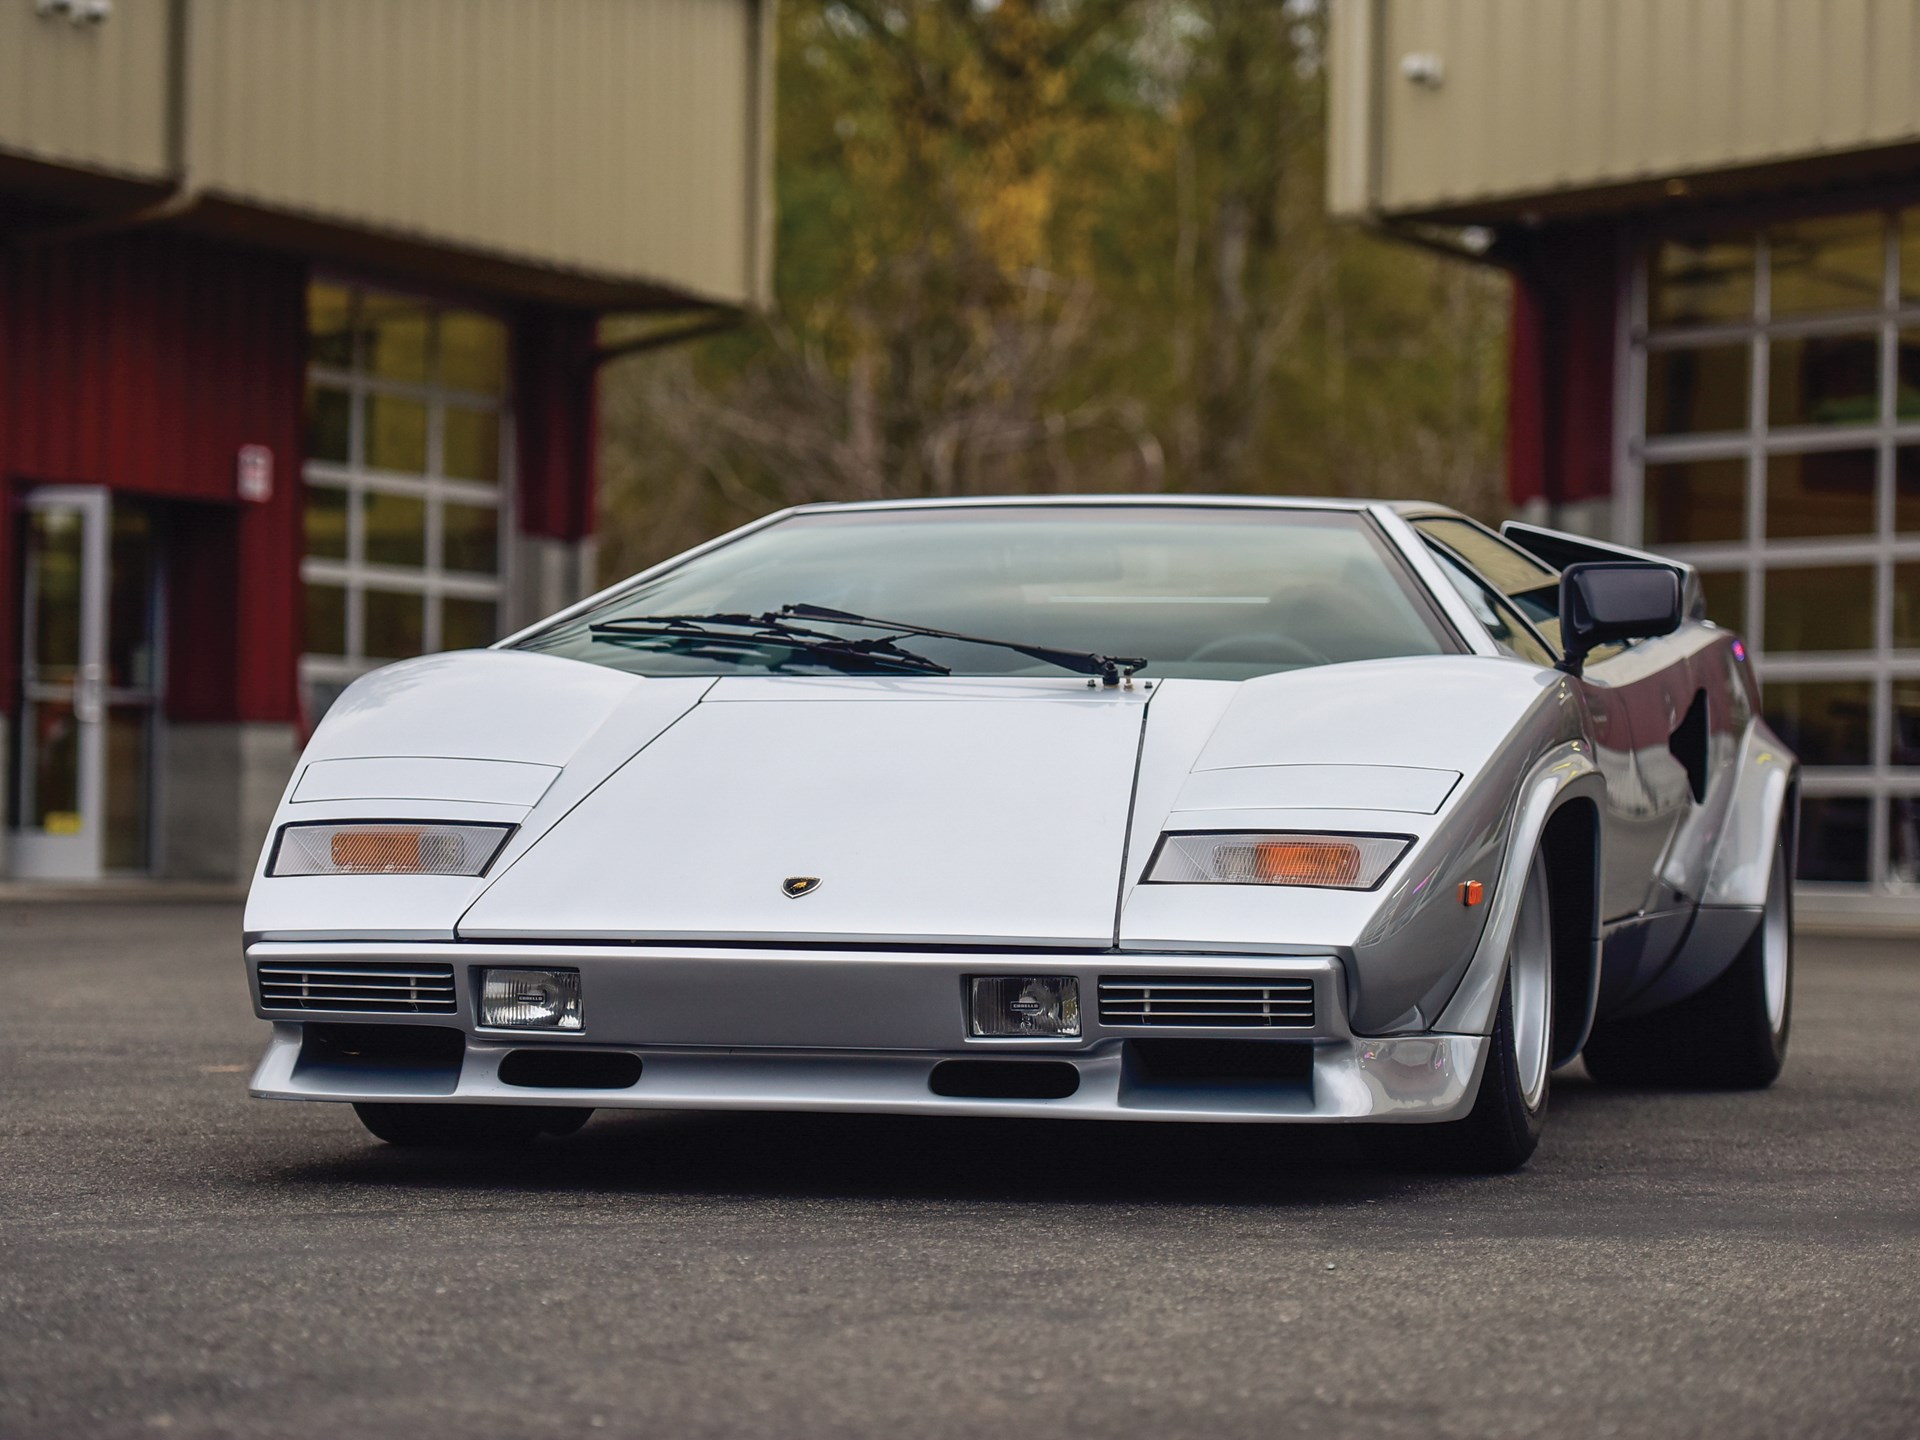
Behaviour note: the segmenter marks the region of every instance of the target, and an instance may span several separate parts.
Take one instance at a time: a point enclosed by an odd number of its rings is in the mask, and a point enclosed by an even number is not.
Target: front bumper
[[[273,1036],[250,1085],[254,1096],[279,1099],[564,1105],[623,1108],[844,1111],[1192,1121],[1429,1122],[1463,1118],[1474,1097],[1488,1039],[1481,1035],[1354,1036],[1348,1028],[1342,967],[1335,957],[664,948],[606,945],[260,943],[249,946],[246,964],[257,1014],[274,1022]],[[1308,979],[1316,1002],[1311,1027],[1267,1029],[1102,1024],[1097,999],[1102,978],[1202,976]],[[453,1010],[436,1016],[279,1008],[262,1002],[260,963],[320,965],[450,963],[455,976]],[[966,980],[980,974],[1074,975],[1080,982],[1083,1035],[1076,1040],[979,1038],[967,1035]],[[578,1033],[489,1030],[475,1023],[479,971],[492,965],[579,969],[585,1029]],[[456,1058],[428,1067],[376,1058],[345,1064],[307,1044],[307,1026],[433,1025],[462,1032],[465,1045]],[[933,1069],[952,1060],[1041,1060],[1072,1065],[1078,1086],[1060,1099],[992,1098],[935,1093]],[[638,1081],[618,1089],[514,1085],[500,1078],[503,1058],[524,1050],[617,1053],[642,1061]],[[1155,1057],[1154,1042],[1284,1043],[1302,1063],[1284,1078],[1247,1077],[1235,1067],[1172,1070]]]

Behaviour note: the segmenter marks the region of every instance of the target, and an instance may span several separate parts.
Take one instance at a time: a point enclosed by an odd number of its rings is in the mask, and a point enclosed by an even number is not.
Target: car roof
[[[1341,497],[1208,494],[1202,495],[1154,493],[1148,494],[1036,494],[953,497],[925,497],[849,502],[820,502],[792,507],[789,514],[834,512],[1016,506],[1226,508],[1299,509],[1364,513],[1384,506],[1403,513],[1455,513],[1442,506],[1416,501],[1383,502],[1375,499]]]

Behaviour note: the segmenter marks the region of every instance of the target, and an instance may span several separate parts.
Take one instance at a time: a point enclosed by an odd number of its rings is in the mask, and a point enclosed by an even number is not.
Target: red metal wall
[[[305,265],[296,259],[179,236],[136,231],[75,244],[0,251],[0,471],[12,496],[33,483],[83,483],[173,502],[163,514],[171,536],[169,712],[180,719],[289,721],[296,716],[295,660],[299,649],[299,480],[304,382]],[[275,487],[270,502],[242,504],[235,494],[236,452],[248,443],[267,445],[274,455]],[[15,585],[0,587],[0,683],[10,706],[16,671]],[[0,555],[11,557],[11,517],[0,526]]]
[[[1539,498],[1555,504],[1606,497],[1612,490],[1616,310],[1619,281],[1618,241],[1611,223],[1542,232],[1515,270],[1509,341],[1509,413],[1507,460],[1510,499],[1517,505]]]
[[[575,541],[591,533],[594,527],[596,452],[596,318],[584,312],[547,311],[524,314],[514,326],[514,364],[520,528],[527,533]]]
[[[36,483],[97,484],[160,502],[169,571],[168,712],[175,719],[295,721],[302,607],[299,575],[307,266],[302,259],[179,235],[133,232],[65,246],[0,250],[0,481],[10,498]],[[527,533],[578,540],[594,523],[595,317],[582,311],[523,311],[514,327],[520,525]],[[12,504],[0,505],[0,706],[12,707],[18,647]],[[243,503],[236,496],[236,452],[245,444],[265,444],[274,455],[275,491],[268,503]]]

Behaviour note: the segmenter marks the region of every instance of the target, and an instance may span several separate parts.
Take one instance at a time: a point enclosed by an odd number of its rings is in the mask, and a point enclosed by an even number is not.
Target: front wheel
[[[1791,882],[1785,833],[1775,841],[1765,906],[1757,928],[1724,973],[1697,995],[1649,1014],[1596,1026],[1583,1052],[1587,1069],[1596,1082],[1609,1085],[1745,1089],[1765,1088],[1777,1078],[1783,1066],[1790,1026],[1792,965]]]
[[[1529,869],[1507,957],[1507,973],[1475,1103],[1464,1121],[1405,1128],[1421,1159],[1436,1167],[1467,1173],[1493,1174],[1510,1172],[1525,1164],[1537,1147],[1544,1125],[1550,1086],[1552,1046],[1552,934],[1550,889],[1543,856],[1536,855]]]
[[[379,1140],[396,1146],[469,1149],[506,1147],[528,1144],[542,1134],[569,1136],[583,1126],[592,1113],[590,1108],[570,1107],[394,1103],[356,1103],[353,1107],[363,1126]]]

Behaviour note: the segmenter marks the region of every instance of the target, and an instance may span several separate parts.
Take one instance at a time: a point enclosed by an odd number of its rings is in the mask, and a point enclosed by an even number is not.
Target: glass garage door
[[[1711,617],[1744,631],[1763,682],[1767,719],[1806,761],[1800,878],[1809,885],[1920,896],[1920,207],[1816,216],[1764,226],[1665,236],[1647,249],[1632,287],[1628,464],[1622,487],[1625,537],[1692,561],[1704,575]]]
[[[507,327],[494,317],[416,297],[323,281],[309,288],[308,412],[303,494],[305,512],[303,701],[308,724],[315,723],[346,684],[372,667],[429,652],[486,645],[499,637],[511,506]]]

